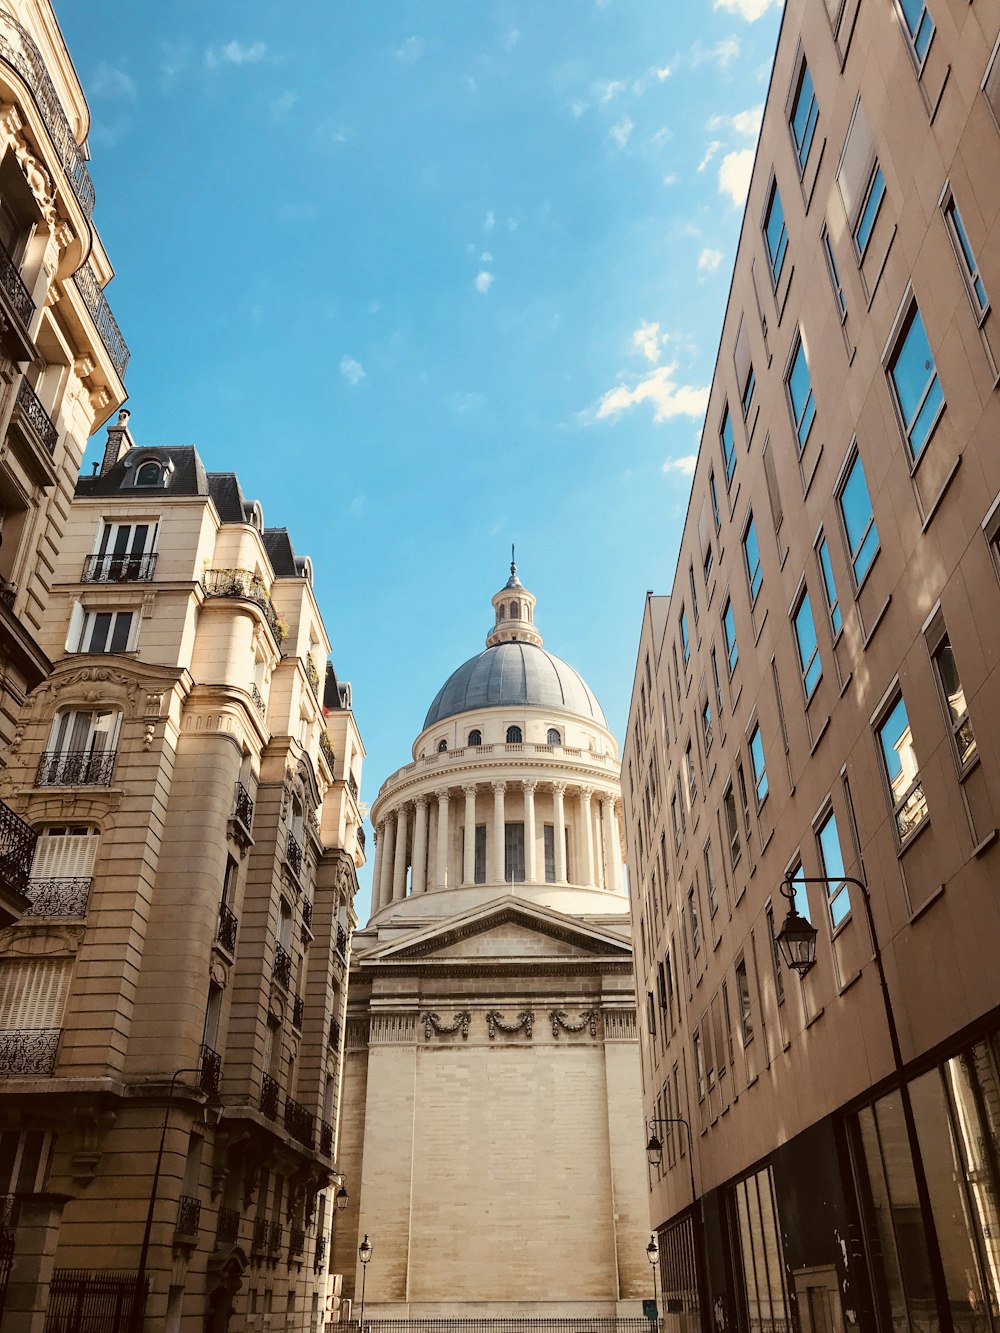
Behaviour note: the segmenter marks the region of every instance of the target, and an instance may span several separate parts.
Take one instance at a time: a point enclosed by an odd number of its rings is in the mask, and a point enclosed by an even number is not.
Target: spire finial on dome
[[[495,623],[487,638],[487,648],[503,642],[517,641],[538,646],[542,645],[542,638],[534,625],[535,596],[525,588],[517,574],[516,553],[513,542],[511,548],[510,576],[502,589],[492,597],[495,619]]]
[[[514,542],[512,543],[511,550],[511,562],[510,569],[511,575],[516,575],[515,548]]]

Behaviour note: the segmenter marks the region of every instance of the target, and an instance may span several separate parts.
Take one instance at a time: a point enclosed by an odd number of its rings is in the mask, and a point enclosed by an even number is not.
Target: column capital
[[[507,784],[506,780],[502,779],[494,779],[490,784],[495,794],[496,793],[505,792]]]
[[[466,797],[475,796],[477,793],[477,786],[474,782],[470,784],[463,784],[462,790]]]
[[[439,807],[446,805],[448,803],[450,794],[448,790],[439,791],[435,795],[435,797]]]
[[[567,787],[567,783],[562,781],[556,781],[551,784],[552,792],[557,795],[562,796],[565,792]]]
[[[522,788],[525,793],[534,793],[538,786],[538,779],[524,779],[522,782]]]
[[[414,798],[414,802],[413,803],[415,808],[426,808],[429,803],[429,797],[426,795],[421,795]]]
[[[586,786],[582,786],[578,788],[579,797],[583,801],[589,804],[594,794],[594,789]]]

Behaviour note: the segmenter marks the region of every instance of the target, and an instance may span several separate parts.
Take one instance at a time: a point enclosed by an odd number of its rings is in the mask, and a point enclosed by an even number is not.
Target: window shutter
[[[72,959],[11,959],[0,966],[0,1030],[53,1029],[61,1027],[72,970]]]
[[[741,321],[734,352],[734,362],[740,396],[742,398],[752,366],[746,320]]]
[[[837,180],[849,224],[853,230],[854,223],[862,204],[874,157],[874,149],[870,127],[859,98],[858,98],[845,142],[837,173]]]
[[[92,876],[99,838],[97,831],[88,830],[82,833],[47,831],[38,838],[30,877],[34,879],[61,878],[88,878]]]

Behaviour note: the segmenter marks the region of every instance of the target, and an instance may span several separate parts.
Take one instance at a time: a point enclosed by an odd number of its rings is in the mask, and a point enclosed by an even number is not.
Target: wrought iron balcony
[[[333,1126],[328,1122],[324,1121],[320,1123],[320,1152],[327,1157],[332,1157],[333,1153]]]
[[[302,921],[304,929],[312,932],[313,916],[313,902],[307,897],[303,897],[302,902]]]
[[[295,838],[289,833],[286,843],[285,860],[296,879],[301,878],[303,856],[301,847]]]
[[[86,917],[92,878],[45,878],[29,880],[26,892],[31,904],[26,916],[48,918],[81,919]]]
[[[290,987],[291,971],[292,962],[291,955],[279,942],[275,949],[275,954],[273,974],[274,980],[286,990]]]
[[[266,716],[266,703],[256,683],[252,682],[250,688],[251,697],[262,719]]]
[[[319,700],[320,694],[320,677],[319,672],[311,655],[307,655],[304,661],[304,667],[306,676],[315,695]]]
[[[321,752],[329,767],[331,774],[335,772],[335,754],[333,744],[327,732],[324,730],[320,732],[319,741],[319,747]]]
[[[285,1128],[291,1136],[311,1149],[314,1142],[314,1117],[305,1107],[290,1097],[286,1097],[284,1117]]]
[[[61,1029],[22,1029],[0,1032],[0,1077],[34,1077],[51,1075],[55,1068]]]
[[[363,854],[366,850],[366,833],[363,825],[359,824],[356,829],[356,835],[357,845]]]
[[[326,1261],[327,1247],[327,1238],[326,1234],[320,1234],[316,1239],[314,1253],[314,1272],[319,1273],[323,1270]]]
[[[220,906],[216,940],[221,949],[232,957],[235,955],[239,921],[235,913],[224,904]]]
[[[181,1195],[179,1201],[178,1217],[175,1230],[178,1235],[188,1237],[197,1237],[200,1225],[201,1202],[192,1196]]]
[[[111,786],[116,758],[116,751],[103,752],[81,751],[50,751],[42,754],[36,775],[35,785],[39,787],[54,786]]]
[[[58,431],[27,379],[23,377],[17,391],[16,404],[20,415],[39,442],[50,456],[54,455],[55,448],[58,440]]]
[[[293,1000],[292,1009],[292,1026],[301,1032],[303,1026],[304,1014],[304,1002],[300,996],[295,996]]]
[[[0,1228],[7,1229],[16,1227],[19,1205],[15,1194],[10,1193],[0,1195]]]
[[[252,827],[254,808],[254,803],[247,789],[241,782],[237,782],[233,815],[249,833]]]
[[[103,289],[89,263],[85,263],[74,275],[74,282],[89,312],[103,344],[119,377],[123,379],[131,354],[109,305]]]
[[[295,1258],[299,1257],[303,1254],[305,1245],[305,1230],[299,1227],[294,1227],[290,1229],[289,1252],[289,1258]]]
[[[268,1075],[263,1074],[261,1084],[260,1109],[266,1117],[273,1120],[277,1116],[279,1097],[279,1084]]]
[[[335,1050],[339,1049],[341,1038],[341,1026],[336,1018],[331,1018],[328,1035],[328,1043],[329,1047]]]
[[[267,1218],[257,1217],[254,1223],[252,1239],[252,1253],[266,1253],[270,1247],[270,1224]]]
[[[273,1254],[281,1249],[283,1234],[283,1227],[281,1223],[273,1220],[270,1224],[268,1243],[268,1251]]]
[[[0,285],[10,305],[26,329],[35,313],[36,307],[28,290],[22,279],[17,267],[4,247],[0,244]]]
[[[147,582],[152,580],[156,566],[157,556],[152,554],[107,554],[91,555],[85,559],[81,578],[82,582],[95,583]]]
[[[92,216],[94,204],[94,186],[83,156],[38,47],[23,26],[4,10],[0,10],[0,58],[18,73],[29,89],[55,148],[72,191],[87,218]]]
[[[202,1045],[200,1057],[200,1085],[203,1090],[211,1094],[218,1093],[221,1082],[221,1056],[208,1045]]]
[[[347,784],[349,789],[356,800],[359,800],[359,786],[353,772],[349,772],[347,776]]]
[[[220,1207],[218,1215],[216,1238],[218,1243],[235,1243],[238,1239],[241,1216],[237,1209],[229,1207]]]
[[[4,803],[0,800],[0,881],[9,888],[21,893],[26,892],[29,874],[38,834]]]
[[[337,923],[336,950],[345,960],[349,941],[348,934],[343,924]]]
[[[260,608],[279,645],[283,642],[287,634],[287,626],[282,622],[271,601],[270,592],[259,577],[252,571],[240,568],[213,569],[206,572],[203,586],[206,598],[222,597],[249,600]]]

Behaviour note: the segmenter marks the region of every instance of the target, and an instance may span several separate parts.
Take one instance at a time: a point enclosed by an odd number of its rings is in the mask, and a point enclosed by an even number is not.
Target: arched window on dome
[[[549,728],[547,734],[547,743],[551,746],[556,746],[561,745],[561,735],[557,728]]]
[[[511,601],[509,613],[511,619],[515,620],[520,618],[520,612],[519,603],[516,601]]]
[[[149,487],[161,485],[163,470],[161,464],[156,461],[148,461],[140,465],[136,472],[134,483],[136,487]]]
[[[498,621],[505,621],[505,608],[503,604],[500,604],[498,608]]]
[[[437,752],[440,753],[446,752],[448,748],[447,740],[443,738],[438,742],[437,748]]]
[[[526,606],[526,618],[530,624],[532,621],[532,609],[529,603]]]
[[[468,744],[471,747],[478,747],[482,745],[482,735],[480,730],[474,729],[469,733]]]
[[[511,744],[519,744],[523,742],[522,729],[518,726],[509,726],[506,732],[506,743]]]

